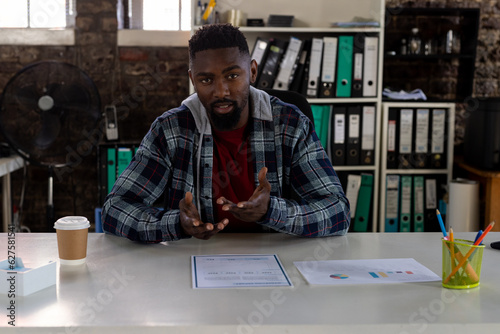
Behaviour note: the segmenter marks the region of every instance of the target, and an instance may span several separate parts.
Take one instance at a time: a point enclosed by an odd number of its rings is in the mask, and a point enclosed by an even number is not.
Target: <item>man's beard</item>
[[[232,100],[227,99],[224,99],[213,102],[208,110],[209,115],[213,125],[217,130],[222,131],[229,131],[234,129],[240,120],[242,112],[242,107],[239,106],[237,102]],[[213,111],[215,104],[219,103],[223,103],[223,102],[232,104],[234,108],[230,113],[226,114],[217,114]]]

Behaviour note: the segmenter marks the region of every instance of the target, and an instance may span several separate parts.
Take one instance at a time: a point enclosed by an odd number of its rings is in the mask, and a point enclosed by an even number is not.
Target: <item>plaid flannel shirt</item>
[[[191,110],[184,103],[179,107],[168,111],[156,119],[138,149],[131,163],[118,178],[103,207],[103,231],[134,240],[153,243],[187,238],[180,225],[179,203],[188,190],[198,199],[195,203],[203,222],[216,223],[212,199],[217,187],[212,184],[213,139],[210,131],[201,132],[193,114],[207,111]],[[263,166],[268,168],[267,176],[272,188],[268,212],[259,224],[268,229],[299,236],[314,237],[346,234],[350,223],[349,204],[330,161],[309,119],[294,106],[283,102],[251,87],[250,101],[252,122],[249,141],[255,181],[258,186],[258,173]],[[152,206],[163,194],[165,207],[162,211]],[[269,109],[263,113],[256,105]],[[190,98],[198,101],[195,93]],[[262,117],[267,112],[270,117]]]

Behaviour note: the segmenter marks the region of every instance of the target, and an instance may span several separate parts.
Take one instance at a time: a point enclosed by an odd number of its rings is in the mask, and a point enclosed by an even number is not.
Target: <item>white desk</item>
[[[321,239],[305,239],[279,234],[221,234],[208,241],[193,239],[166,244],[150,245],[135,243],[123,238],[101,234],[90,234],[89,239],[87,264],[71,270],[58,268],[58,285],[16,300],[17,309],[16,328],[7,327],[6,308],[8,300],[5,295],[0,296],[0,333],[14,333],[16,329],[21,333],[203,333],[273,333],[437,333],[497,333],[500,328],[500,251],[489,248],[490,242],[500,240],[500,232],[492,232],[485,239],[486,244],[480,288],[463,291],[443,289],[440,282],[343,286],[309,286],[293,265],[293,261],[310,260],[412,257],[439,275],[441,268],[441,245],[439,233],[388,234],[364,233]],[[223,254],[276,253],[296,286],[292,288],[220,289],[191,289],[190,254]],[[22,256],[25,261],[46,261],[57,259],[56,234],[16,234],[17,256]],[[7,253],[6,234],[0,234],[0,252]],[[473,233],[457,233],[456,237],[474,238]]]
[[[10,157],[6,157],[0,158],[0,176],[2,180],[2,211],[3,231],[7,231],[9,226],[12,221],[12,209],[11,190],[10,173],[19,169],[23,167],[24,160],[19,156],[12,156]]]

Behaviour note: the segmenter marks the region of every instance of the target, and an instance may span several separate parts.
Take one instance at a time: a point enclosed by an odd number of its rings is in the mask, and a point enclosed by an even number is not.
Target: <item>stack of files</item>
[[[328,152],[334,166],[345,165],[374,165],[375,139],[375,107],[371,105],[366,105],[352,104],[350,105],[334,105],[333,108],[330,124],[331,133],[330,138],[330,143]]]
[[[255,86],[262,89],[286,89],[296,91],[310,98],[346,98],[373,97],[377,96],[378,56],[378,37],[359,33],[352,35],[326,36],[321,38],[314,38],[302,40],[293,36],[287,41],[276,38],[266,39],[258,37],[251,54],[258,64],[258,74]]]
[[[446,118],[447,114],[445,109],[414,108],[390,108],[388,113],[387,138],[387,169],[442,169],[446,168],[447,159],[446,140],[447,126]]]
[[[385,217],[384,228],[385,232],[412,232],[439,231],[439,225],[436,216],[436,210],[440,202],[439,198],[444,197],[442,182],[443,175],[409,175],[387,174],[385,184]]]
[[[329,130],[330,119],[331,111],[331,105],[311,105],[311,109],[313,114],[314,122],[314,127],[324,149],[328,152]]]
[[[337,66],[335,82],[336,92],[335,97],[373,97],[377,96],[378,55],[378,37],[374,36],[366,36],[362,34],[354,35],[342,35],[338,37],[338,41]]]

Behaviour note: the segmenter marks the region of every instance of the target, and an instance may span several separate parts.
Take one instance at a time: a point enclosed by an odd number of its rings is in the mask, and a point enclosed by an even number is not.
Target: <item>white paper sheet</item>
[[[258,254],[254,255],[199,255],[191,257],[193,288],[207,288],[264,287],[287,286],[293,286],[289,278],[279,260],[277,255],[265,255]]]
[[[363,284],[392,283],[415,282],[441,281],[442,278],[412,258],[400,258],[398,259],[380,259],[358,260],[340,260],[318,261],[308,261],[294,262],[294,264],[308,282],[312,285],[330,285]]]

